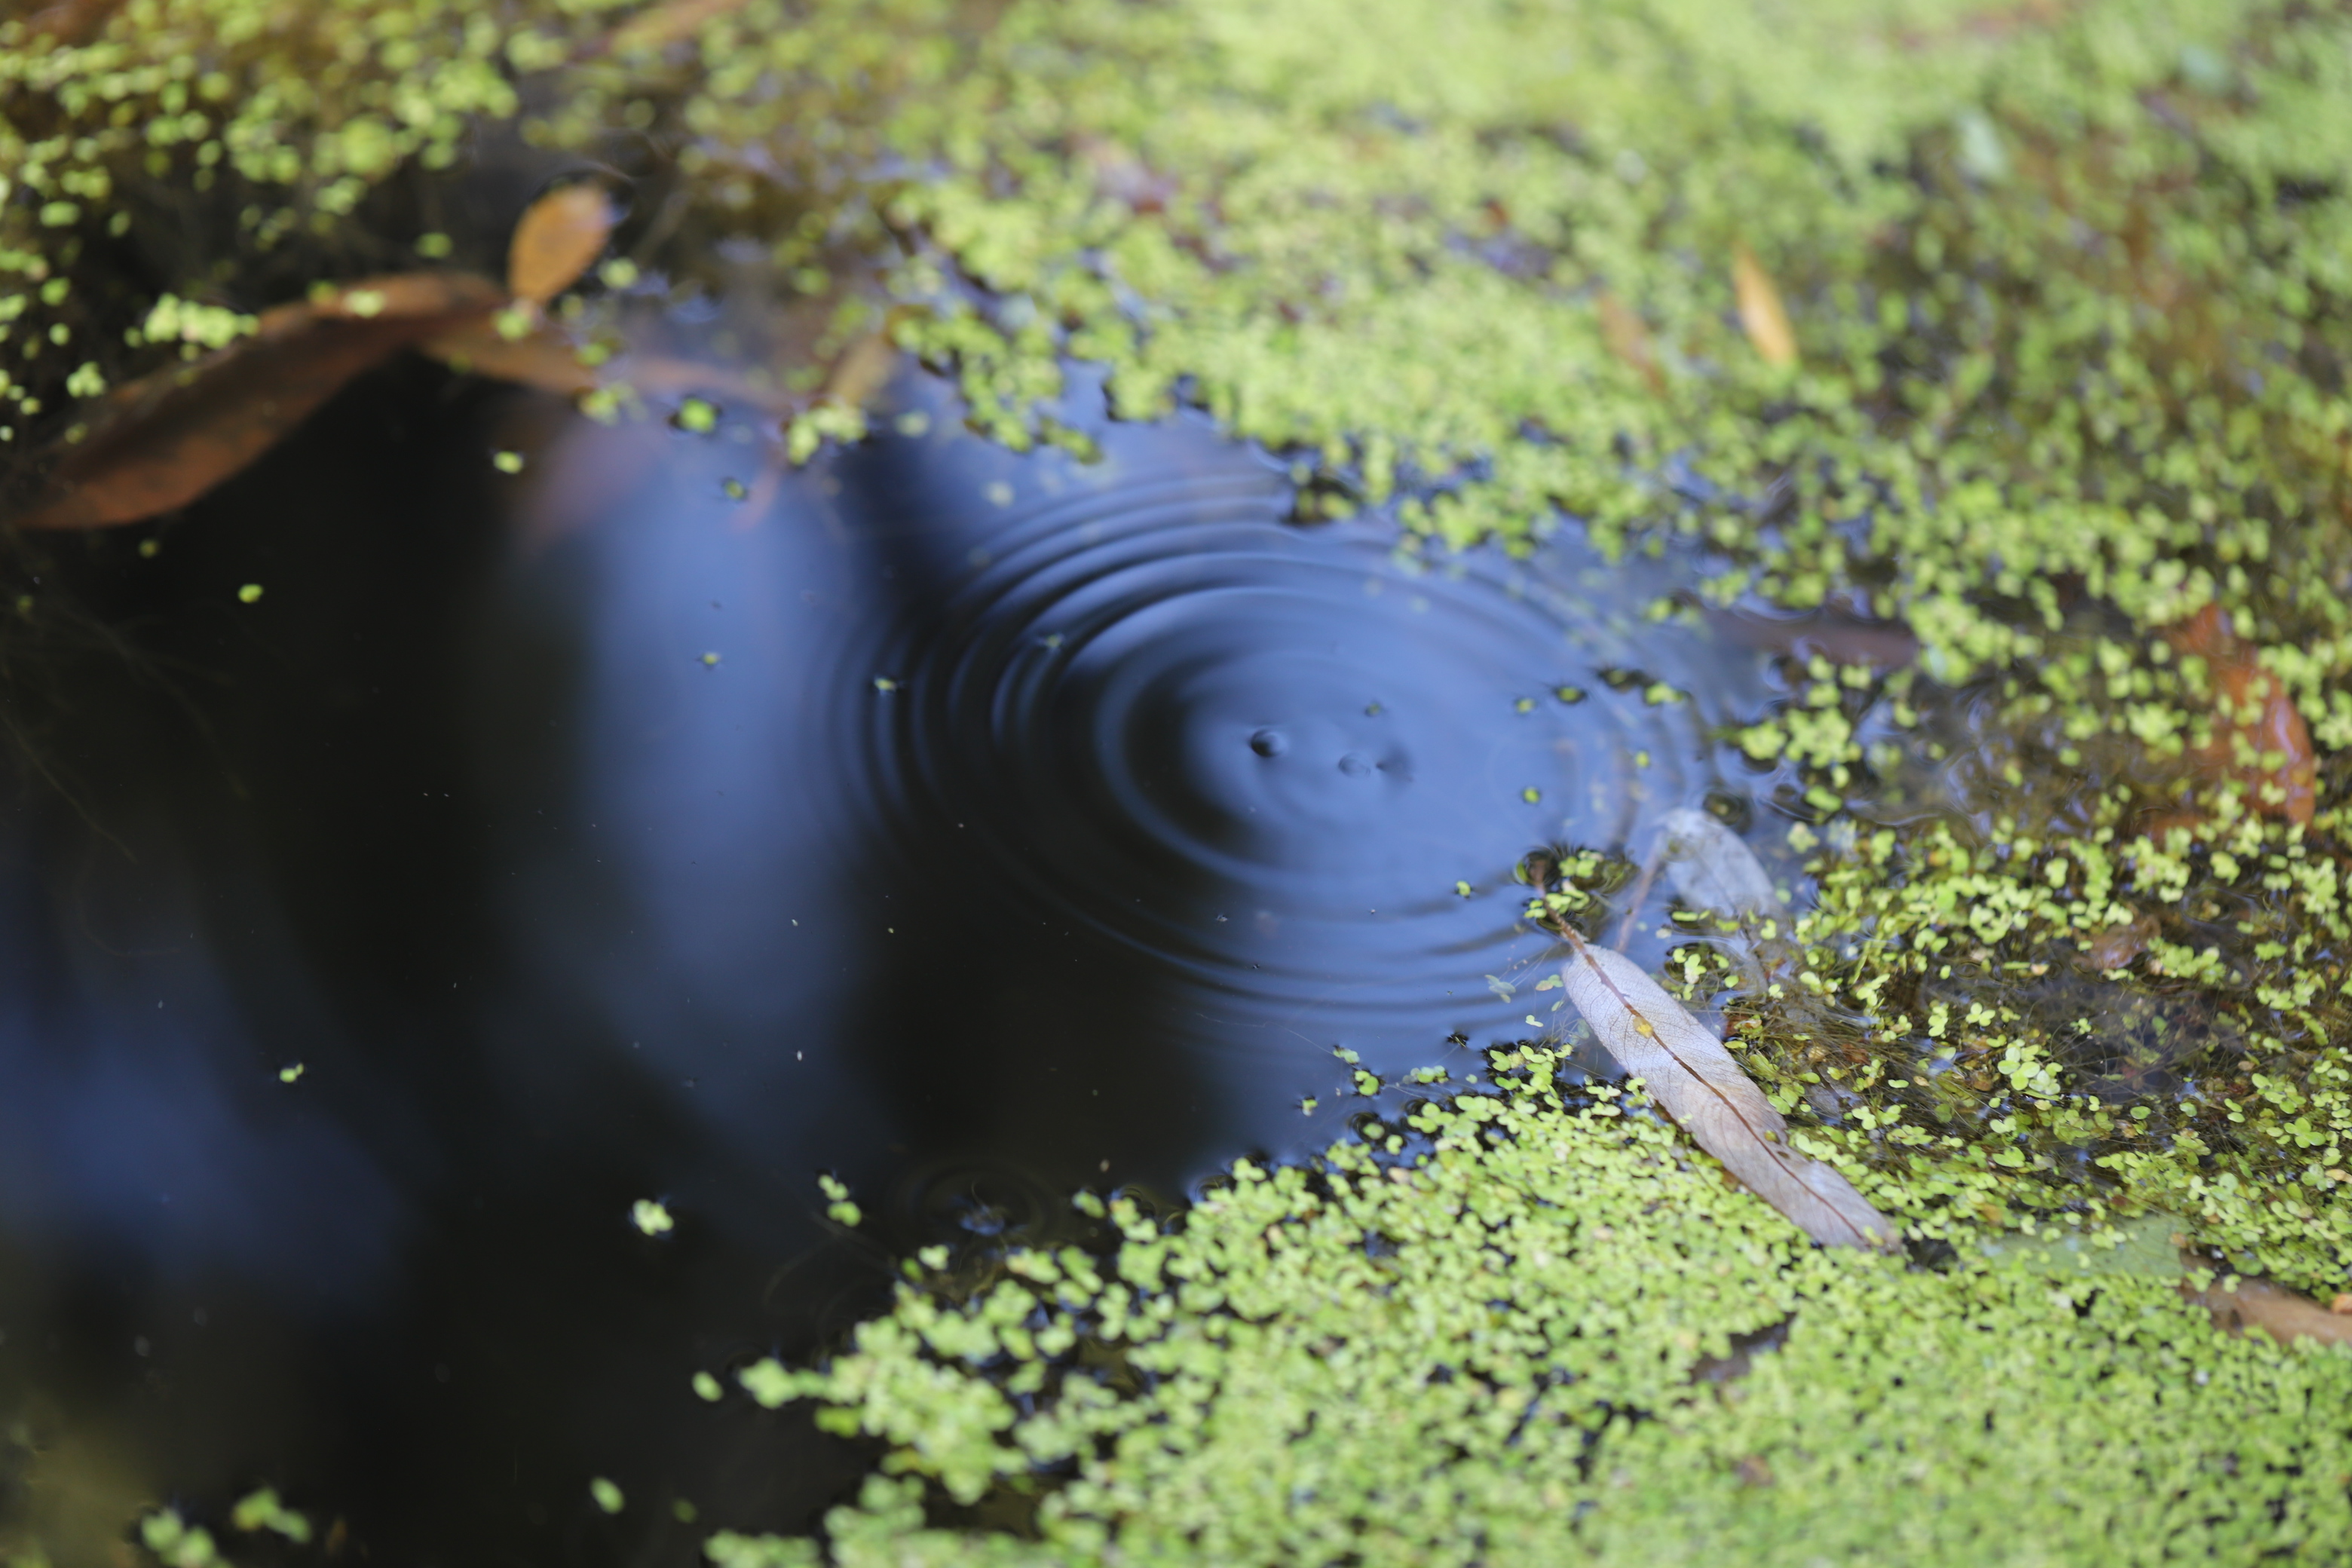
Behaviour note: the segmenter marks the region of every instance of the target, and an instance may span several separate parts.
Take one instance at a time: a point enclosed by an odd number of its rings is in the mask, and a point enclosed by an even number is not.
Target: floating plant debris
[[[114,390],[90,427],[65,442],[44,500],[10,521],[26,529],[78,529],[113,526],[187,506],[276,445],[343,385],[393,353],[490,314],[503,300],[495,284],[462,274],[410,274],[369,279],[329,293],[322,300],[279,307],[257,318],[251,332],[183,366],[162,371]]]

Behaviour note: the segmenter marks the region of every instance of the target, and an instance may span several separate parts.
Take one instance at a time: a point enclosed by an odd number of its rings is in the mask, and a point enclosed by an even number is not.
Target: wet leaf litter
[[[545,322],[543,307],[584,273],[604,248],[617,214],[603,187],[585,181],[556,188],[526,208],[510,243],[505,287],[472,272],[431,270],[395,274],[318,289],[312,299],[263,311],[226,344],[115,389],[89,429],[72,434],[51,472],[48,494],[10,522],[32,530],[105,528],[142,521],[192,503],[272,448],[352,380],[403,350],[415,348],[458,367],[569,395],[591,390],[597,381],[571,342]]]

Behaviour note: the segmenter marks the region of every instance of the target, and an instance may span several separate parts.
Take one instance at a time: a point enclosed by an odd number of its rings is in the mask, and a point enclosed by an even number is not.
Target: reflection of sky
[[[756,1238],[825,1165],[876,1183],[949,1157],[1035,1172],[1175,1180],[1251,1147],[1296,1150],[1329,1134],[1340,1045],[1382,1072],[1462,1059],[1449,1035],[1480,1045],[1558,1026],[1539,978],[1549,941],[1521,927],[1512,863],[1547,839],[1639,850],[1657,811],[1696,801],[1715,781],[1707,727],[1760,700],[1759,661],[1638,620],[1666,573],[1603,571],[1559,544],[1525,564],[1486,555],[1432,571],[1395,556],[1378,526],[1291,527],[1279,473],[1197,426],[1103,428],[1104,461],[1009,454],[961,435],[932,388],[933,428],[786,479],[765,510],[728,500],[727,480],[759,485],[755,443],[574,426],[531,465],[551,479],[461,646],[471,761],[428,763],[479,802],[488,856],[446,884],[497,951],[456,995],[436,990],[437,1067],[422,1067],[352,998],[414,977],[303,972],[294,934],[263,931],[232,987],[193,938],[195,872],[176,872],[168,834],[98,879],[110,937],[59,955],[30,881],[0,919],[0,1215],[9,1230],[136,1241],[164,1260],[212,1258],[331,1293],[363,1291],[404,1245],[402,1185],[418,1209],[476,1179],[466,1161],[529,1137]],[[240,895],[258,922],[300,923],[294,893],[257,883]],[[1663,706],[1597,679],[1623,667],[1696,694]],[[306,1053],[338,1064],[328,1080],[280,1086],[276,1068]],[[431,826],[415,853],[458,852]]]
[[[1511,865],[1546,840],[1640,848],[1658,811],[1699,800],[1713,782],[1703,729],[1758,686],[1685,634],[1629,626],[1626,578],[1557,548],[1532,566],[1484,558],[1450,575],[1394,558],[1378,528],[1300,530],[1280,521],[1288,497],[1261,459],[1189,427],[1107,430],[1103,462],[1010,455],[961,436],[886,441],[827,472],[793,478],[764,514],[725,499],[753,465],[745,445],[665,433],[622,482],[557,488],[568,513],[533,525],[559,541],[521,570],[545,616],[575,623],[584,642],[572,705],[573,842],[550,836],[511,902],[556,984],[601,1010],[594,1035],[645,1064],[647,1091],[748,1152],[793,1150],[798,1166],[845,1159],[847,1129],[896,1123],[873,1065],[901,1051],[908,1014],[875,998],[909,994],[1013,1085],[1048,1061],[1108,1053],[1214,1087],[1195,1171],[1247,1146],[1299,1146],[1298,1095],[1331,1089],[1339,1044],[1387,1071],[1446,1058],[1448,1035],[1506,1041],[1560,1024],[1531,992],[1550,942],[1520,926]],[[986,971],[934,995],[936,955],[893,916],[948,886]],[[1012,998],[1092,981],[1118,993],[1078,1033]],[[1663,707],[1597,681],[1641,651],[1644,671],[1699,695]],[[1570,680],[1592,694],[1573,707],[1551,694]]]
[[[225,1266],[307,1299],[355,1301],[382,1285],[400,1237],[403,1206],[388,1173],[361,1144],[278,1078],[279,1063],[260,1059],[253,1010],[230,991],[198,940],[168,843],[151,844],[138,865],[110,844],[47,906],[37,887],[18,881],[0,913],[0,1212],[11,1235],[101,1259],[128,1250],[171,1275]],[[298,976],[269,1005],[317,1045],[331,1048],[331,1032],[305,1004]]]
[[[509,910],[544,963],[550,984],[591,998],[602,1013],[598,1035],[644,1066],[645,1090],[756,1151],[808,1142],[813,1125],[846,1126],[852,1089],[838,1076],[839,1016],[860,975],[860,948],[847,939],[838,897],[856,849],[830,829],[811,792],[823,785],[822,735],[804,689],[832,668],[840,606],[872,566],[838,530],[820,525],[814,486],[797,483],[787,513],[752,528],[721,488],[755,461],[740,446],[655,437],[659,457],[632,485],[596,498],[592,516],[562,519],[568,534],[523,569],[525,591],[552,596],[538,612],[572,622],[581,639],[563,809],[584,851],[555,837],[528,858]],[[571,438],[591,447],[614,437],[592,426]],[[825,1146],[801,1163],[844,1157]]]

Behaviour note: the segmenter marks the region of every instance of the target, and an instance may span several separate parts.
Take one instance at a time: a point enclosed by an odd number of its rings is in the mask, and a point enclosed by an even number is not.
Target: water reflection
[[[136,636],[138,661],[83,658],[59,731],[86,787],[70,803],[31,783],[0,847],[2,1394],[113,1435],[156,1494],[274,1481],[294,1500],[345,1510],[373,1550],[531,1560],[689,1559],[696,1539],[662,1500],[693,1501],[705,1525],[797,1527],[856,1470],[800,1425],[696,1401],[690,1373],[774,1348],[803,1355],[887,1290],[894,1249],[1031,1222],[1079,1182],[1174,1191],[1241,1150],[1299,1151],[1337,1131],[1339,1046],[1388,1071],[1554,1026],[1508,868],[1533,843],[1639,844],[1655,815],[1723,785],[1714,730],[1766,700],[1765,660],[1643,617],[1664,567],[1603,568],[1567,545],[1425,568],[1375,524],[1293,528],[1282,471],[1195,425],[1096,429],[1104,459],[1013,456],[961,435],[939,387],[902,387],[909,428],[772,489],[751,485],[757,443],[549,422],[545,405],[403,374],[372,381],[168,536],[153,561],[103,540],[75,574],[89,604]],[[871,1241],[829,1234],[812,1182],[835,1169],[869,1197]],[[612,1523],[586,1502],[586,1478],[607,1474],[648,1510]],[[658,1240],[628,1227],[636,1198],[662,1199],[680,1226]],[[488,468],[492,440],[530,449],[521,482]]]

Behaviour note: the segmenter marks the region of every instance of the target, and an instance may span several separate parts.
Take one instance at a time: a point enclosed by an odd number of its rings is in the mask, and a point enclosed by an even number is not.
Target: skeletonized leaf
[[[1744,331],[1760,356],[1769,363],[1781,368],[1794,367],[1800,358],[1796,340],[1779,289],[1771,277],[1744,243],[1735,244],[1733,255],[1733,277],[1737,307]]]
[[[1674,889],[1690,907],[1727,915],[1759,918],[1783,915],[1786,910],[1761,863],[1740,837],[1704,811],[1677,808],[1665,814],[1662,823],[1661,851]]]
[[[404,347],[484,318],[503,300],[491,280],[461,273],[417,273],[364,280],[303,303],[279,307],[261,314],[254,334],[186,364],[155,373],[115,390],[85,438],[68,449],[51,473],[49,492],[31,511],[12,520],[17,526],[49,529],[97,528],[135,521],[192,502],[268,450],[352,378]]]
[[[533,305],[543,305],[576,280],[603,251],[617,217],[608,193],[593,180],[558,186],[539,198],[523,212],[510,241],[508,262],[508,286],[514,296]]]
[[[1834,1168],[1799,1153],[1786,1143],[1786,1122],[1717,1038],[1639,967],[1620,952],[1570,937],[1576,950],[1561,972],[1568,996],[1626,1073],[1645,1079],[1654,1102],[1748,1188],[1823,1245],[1891,1246],[1899,1233]]]

